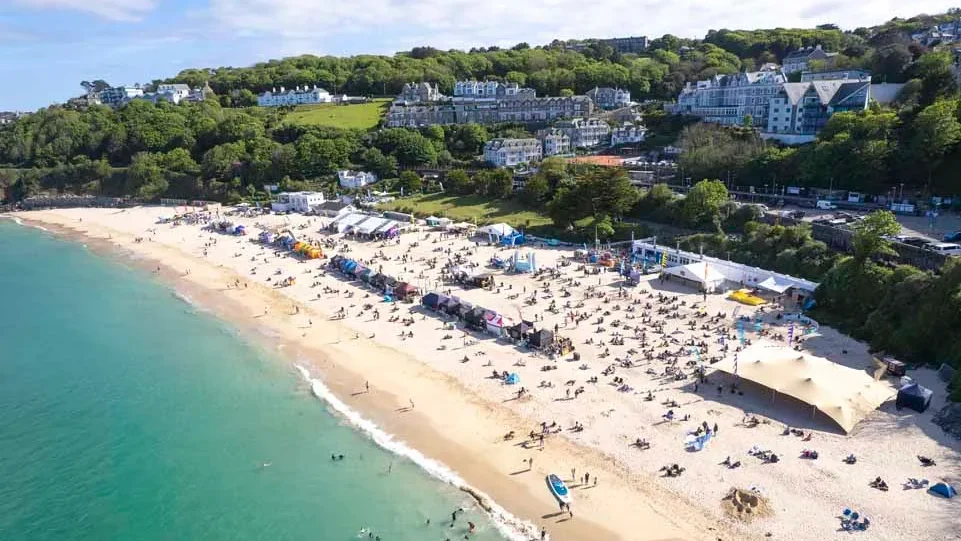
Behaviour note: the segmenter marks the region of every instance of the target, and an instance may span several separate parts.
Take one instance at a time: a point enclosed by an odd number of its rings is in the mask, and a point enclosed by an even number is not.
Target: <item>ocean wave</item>
[[[371,421],[365,418],[344,403],[319,379],[313,378],[308,370],[300,365],[294,365],[305,380],[310,383],[313,394],[326,403],[346,419],[351,425],[365,433],[379,446],[395,454],[409,459],[433,477],[449,484],[468,494],[486,511],[501,534],[513,541],[528,541],[536,536],[538,531],[534,525],[511,514],[482,492],[471,486],[455,472],[443,464],[428,457],[398,440]]]
[[[173,291],[173,296],[179,300],[187,304],[193,308],[197,308],[197,305],[193,299],[187,295],[178,291]]]

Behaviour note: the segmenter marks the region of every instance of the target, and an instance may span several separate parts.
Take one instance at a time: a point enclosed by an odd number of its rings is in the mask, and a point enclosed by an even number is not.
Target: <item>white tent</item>
[[[709,292],[719,289],[725,280],[723,275],[706,262],[699,261],[680,266],[675,266],[664,269],[663,274],[671,275],[696,284],[702,289]]]
[[[777,280],[773,275],[765,280],[757,284],[757,287],[776,293],[782,294],[795,285],[787,282],[788,281]]]
[[[514,235],[517,231],[505,223],[499,223],[482,227],[478,229],[477,233],[483,235],[488,235],[486,236],[497,238]]]

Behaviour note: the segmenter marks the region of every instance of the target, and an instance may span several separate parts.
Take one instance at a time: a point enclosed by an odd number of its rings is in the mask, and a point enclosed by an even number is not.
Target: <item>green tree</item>
[[[416,172],[409,170],[405,170],[400,172],[398,183],[398,187],[403,190],[404,194],[412,194],[421,190],[422,188],[422,179]]]
[[[550,188],[547,180],[544,175],[536,174],[530,177],[526,182],[523,189],[519,193],[519,198],[526,206],[534,208],[541,206],[549,194]]]
[[[469,176],[464,170],[456,169],[448,173],[444,182],[446,190],[459,195],[466,195],[474,192],[474,186]]]
[[[885,210],[878,210],[869,214],[854,226],[854,235],[852,243],[856,260],[862,262],[881,256],[891,256],[896,254],[887,238],[898,234],[901,228],[894,214]]]
[[[721,220],[720,211],[721,207],[729,198],[728,190],[720,180],[702,180],[693,186],[684,200],[683,209],[684,216],[688,223],[695,225],[712,224],[719,229]]]

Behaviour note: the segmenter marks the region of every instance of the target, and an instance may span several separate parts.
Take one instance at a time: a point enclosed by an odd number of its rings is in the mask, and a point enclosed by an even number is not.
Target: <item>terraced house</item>
[[[547,122],[564,118],[588,118],[594,110],[594,103],[587,96],[559,97],[537,97],[535,91],[529,88],[516,88],[512,85],[476,83],[483,86],[483,94],[477,95],[481,90],[471,86],[472,82],[468,81],[455,88],[455,93],[469,93],[459,96],[439,98],[435,100],[411,102],[402,95],[393,103],[385,119],[388,127],[416,127],[437,124],[456,124],[469,123],[488,124],[506,122]],[[492,98],[488,92],[494,92]]]

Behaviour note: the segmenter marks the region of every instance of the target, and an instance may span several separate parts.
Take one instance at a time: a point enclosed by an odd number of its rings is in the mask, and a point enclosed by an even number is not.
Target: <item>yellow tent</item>
[[[760,342],[712,366],[717,370],[757,383],[779,393],[793,397],[816,408],[832,419],[846,432],[850,432],[855,425],[895,394],[895,390],[883,383],[877,381],[865,371],[847,367],[819,357],[796,351],[789,347],[774,345],[768,342]]]

